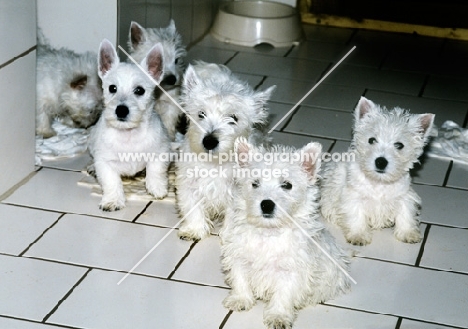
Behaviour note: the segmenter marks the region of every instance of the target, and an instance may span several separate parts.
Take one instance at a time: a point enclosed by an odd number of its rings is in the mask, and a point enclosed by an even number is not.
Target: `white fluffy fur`
[[[161,43],[164,53],[164,76],[161,82],[161,86],[165,89],[174,100],[178,101],[180,94],[180,86],[184,70],[184,58],[187,54],[180,35],[177,31],[173,20],[171,20],[169,25],[164,28],[144,28],[136,22],[132,22],[130,28],[128,46],[132,57],[139,63],[151,48],[157,43]],[[154,90],[158,96],[158,102],[155,103],[155,110],[160,116],[167,130],[171,140],[175,140],[177,122],[182,114],[180,109],[174,104],[170,98],[163,93],[158,88]]]
[[[182,104],[187,112],[198,124],[190,122],[186,136],[181,148],[184,153],[193,154],[197,156],[211,154],[216,157],[233,151],[235,138],[242,136],[249,138],[256,135],[254,125],[264,125],[268,115],[265,105],[275,87],[257,93],[246,83],[235,77],[226,66],[199,62],[195,66],[189,65],[185,74],[182,93]],[[207,236],[210,232],[213,225],[213,220],[224,217],[225,207],[232,203],[232,168],[234,164],[234,160],[226,161],[220,165],[215,157],[212,161],[181,161],[177,162],[176,175],[177,203],[181,217],[185,217],[178,235],[183,239],[199,240]],[[196,177],[190,173],[197,168],[210,170],[221,173],[216,177]],[[201,204],[195,207],[202,199]]]
[[[132,176],[146,168],[146,187],[148,192],[157,198],[162,198],[167,195],[168,185],[167,170],[169,162],[156,160],[152,161],[132,161],[126,162],[120,161],[119,153],[130,152],[152,153],[156,155],[170,151],[170,144],[169,139],[159,117],[154,111],[154,99],[152,93],[155,86],[151,80],[135,65],[127,63],[121,63],[114,47],[107,39],[100,44],[99,55],[99,74],[103,82],[105,109],[100,119],[92,131],[90,139],[90,151],[93,157],[96,174],[103,191],[103,197],[99,207],[106,211],[119,210],[125,206],[125,197],[122,185],[121,176]],[[142,60],[141,65],[156,81],[161,81],[163,74],[163,57],[161,44],[156,44],[148,53],[146,57]]]
[[[409,171],[422,153],[434,120],[434,114],[412,115],[400,108],[389,110],[382,108],[362,96],[355,110],[354,134],[350,149],[356,156],[355,162],[343,162],[331,164],[324,173],[321,204],[323,217],[341,226],[348,242],[357,245],[365,245],[371,242],[371,230],[394,226],[394,236],[401,241],[411,243],[420,242],[419,217],[420,198],[410,186],[411,181]]]
[[[237,154],[259,153],[288,154],[305,154],[310,156],[308,160],[297,159],[293,162],[278,161],[271,163],[239,160],[239,166],[251,174],[236,179],[237,187],[234,191],[234,199],[231,207],[227,209],[224,225],[220,232],[222,255],[221,259],[226,281],[233,288],[223,302],[224,306],[234,311],[249,310],[259,298],[266,303],[264,311],[264,323],[269,329],[291,328],[298,310],[306,306],[323,302],[349,290],[350,280],[310,239],[314,240],[347,272],[349,265],[349,259],[320,220],[318,205],[319,190],[316,184],[320,162],[321,144],[311,142],[298,151],[288,147],[276,146],[270,149],[256,148],[241,138],[236,145]],[[285,173],[280,178],[256,177],[253,173],[257,170],[263,171],[264,169]],[[273,209],[264,209],[263,202],[273,202]]]
[[[87,128],[96,122],[102,110],[102,89],[100,80],[97,73],[97,54],[90,52],[79,54],[64,48],[56,49],[51,47],[43,35],[39,34],[37,53],[37,76],[36,127],[36,134],[41,135],[46,138],[56,135],[51,125],[54,119],[57,119],[66,125],[72,127]]]

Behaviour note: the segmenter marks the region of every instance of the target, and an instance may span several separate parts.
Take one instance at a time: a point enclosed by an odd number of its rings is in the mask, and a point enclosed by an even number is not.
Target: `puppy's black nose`
[[[165,77],[161,83],[161,84],[166,85],[175,85],[175,84],[177,81],[177,79],[175,75],[169,75]]]
[[[261,209],[264,216],[267,215],[272,215],[275,209],[275,203],[271,200],[263,200],[260,204]]]
[[[206,150],[212,150],[216,148],[219,143],[219,140],[214,135],[210,133],[203,138],[203,145]]]
[[[375,159],[375,165],[378,170],[382,171],[387,167],[388,163],[388,161],[383,157],[377,157],[379,158]]]
[[[118,105],[115,111],[116,115],[118,119],[118,120],[122,121],[128,116],[129,112],[129,110],[127,106],[123,105]]]

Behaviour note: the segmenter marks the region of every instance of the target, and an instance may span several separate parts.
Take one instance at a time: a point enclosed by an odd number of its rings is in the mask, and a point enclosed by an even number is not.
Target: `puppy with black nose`
[[[180,215],[184,219],[178,233],[180,238],[187,240],[199,240],[208,236],[215,222],[223,218],[226,209],[232,202],[233,170],[235,160],[232,155],[236,138],[243,136],[255,143],[262,143],[265,137],[259,128],[266,125],[268,114],[266,104],[274,88],[270,87],[264,91],[254,91],[252,87],[235,76],[226,66],[202,62],[198,62],[194,65],[189,65],[184,77],[181,100],[184,108],[192,120],[189,125],[186,135],[181,147],[184,154],[193,156],[188,159],[177,162],[176,171],[177,205],[179,209]]]
[[[265,303],[264,316],[264,323],[268,329],[291,329],[299,309],[304,307],[326,301],[350,289],[350,280],[347,273],[349,264],[349,259],[326,229],[320,219],[318,203],[319,190],[317,182],[319,176],[321,145],[317,143],[310,143],[298,150],[278,145],[268,148],[256,147],[240,137],[236,143],[239,171],[235,178],[234,201],[227,210],[224,225],[220,232],[221,244],[221,260],[226,282],[233,288],[223,302],[225,307],[234,311],[249,311],[259,298]],[[268,161],[276,156],[277,160]]]
[[[321,207],[324,218],[341,226],[348,242],[357,245],[365,245],[370,243],[372,238],[371,230],[394,226],[394,235],[398,240],[409,243],[421,242],[418,214],[421,200],[411,186],[409,171],[418,160],[428,139],[434,119],[434,114],[412,114],[401,108],[385,109],[362,96],[355,110],[354,134],[350,149],[355,156],[355,161],[332,163],[326,169],[323,176]]]
[[[121,180],[121,176],[133,176],[146,168],[146,190],[156,198],[162,198],[166,196],[168,188],[167,168],[169,164],[166,157],[160,157],[161,153],[170,153],[170,142],[166,131],[157,113],[153,110],[155,101],[153,95],[155,84],[138,66],[128,63],[121,62],[113,45],[107,40],[103,40],[100,46],[98,58],[98,72],[103,84],[105,110],[91,133],[89,149],[94,161],[94,166],[97,178],[102,187],[103,195],[100,208],[105,211],[114,211],[125,207],[125,197]],[[164,60],[162,46],[158,44],[151,48],[141,63],[141,68],[158,83],[162,80]],[[124,154],[134,154],[133,158],[125,158]]]

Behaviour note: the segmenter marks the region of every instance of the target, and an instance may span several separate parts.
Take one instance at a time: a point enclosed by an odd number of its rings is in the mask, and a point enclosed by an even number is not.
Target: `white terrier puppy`
[[[179,230],[179,236],[183,239],[199,240],[207,236],[211,232],[214,220],[223,218],[225,209],[232,201],[232,169],[235,162],[232,154],[236,138],[242,136],[248,138],[259,137],[253,125],[264,125],[268,116],[268,112],[265,105],[275,87],[271,87],[262,92],[256,92],[246,83],[235,77],[226,66],[199,62],[195,66],[189,65],[185,75],[182,91],[182,104],[189,115],[194,121],[190,122],[185,139],[181,147],[182,154],[194,156],[189,160],[182,158],[176,165],[176,175],[177,203],[181,217],[185,218]]]
[[[419,216],[420,198],[410,186],[411,180],[409,171],[422,153],[434,120],[434,114],[412,115],[398,107],[390,111],[377,105],[362,96],[355,110],[354,134],[350,149],[355,155],[355,161],[334,163],[330,165],[324,174],[321,203],[322,213],[327,220],[337,223],[344,231],[347,241],[356,245],[365,245],[371,242],[371,230],[394,226],[394,235],[398,240],[409,243],[416,243],[422,240],[419,228]]]
[[[167,195],[168,187],[167,169],[169,162],[158,156],[165,152],[170,153],[170,144],[169,139],[159,117],[153,110],[154,106],[153,90],[156,86],[137,66],[129,63],[121,63],[114,47],[108,40],[103,40],[100,45],[98,61],[98,71],[103,83],[105,108],[101,117],[91,133],[90,140],[90,152],[93,157],[96,176],[102,187],[103,195],[100,208],[105,211],[119,210],[125,206],[125,198],[121,180],[121,176],[132,176],[146,168],[146,190],[156,198],[162,198]],[[146,57],[142,60],[141,65],[156,82],[160,82],[164,74],[163,69],[163,52],[161,44],[156,44],[148,53]],[[129,152],[151,154],[155,156],[150,160],[143,158],[133,161],[123,161],[118,155]]]
[[[180,85],[182,80],[184,69],[184,58],[187,54],[180,35],[177,31],[173,19],[166,28],[144,28],[136,22],[132,22],[130,28],[128,46],[132,57],[139,63],[151,48],[158,43],[162,44],[164,56],[164,76],[161,85],[164,89],[174,100],[178,100],[180,93]],[[155,104],[155,110],[160,116],[169,134],[170,139],[175,140],[177,123],[181,120],[185,120],[183,113],[173,102],[173,101],[158,88],[156,88],[155,93],[158,100]]]
[[[334,238],[325,228],[320,219],[318,203],[319,190],[316,185],[320,163],[321,144],[317,143],[310,143],[298,150],[276,145],[270,149],[256,148],[243,139],[239,139],[236,145],[239,169],[236,175],[237,187],[234,191],[234,201],[226,213],[224,225],[220,232],[222,254],[221,259],[226,281],[233,288],[223,302],[225,307],[234,311],[250,310],[259,298],[266,303],[264,314],[264,324],[271,329],[291,329],[298,310],[306,306],[323,302],[349,290],[351,281],[348,276],[349,258],[336,243]]]
[[[43,35],[39,32],[37,51],[36,124],[36,134],[47,138],[57,134],[52,128],[53,119],[57,119],[64,124],[71,127],[86,128],[94,124],[97,120],[102,111],[102,91],[101,82],[97,73],[97,54],[90,52],[79,54],[64,48],[56,49],[51,47]]]

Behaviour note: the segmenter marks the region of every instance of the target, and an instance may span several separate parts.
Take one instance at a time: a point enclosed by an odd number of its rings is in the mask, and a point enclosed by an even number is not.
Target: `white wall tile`
[[[0,0],[0,38],[2,41],[2,47],[0,47],[0,65],[1,65],[31,48],[36,44],[36,8],[35,1],[25,0],[17,0],[13,1],[7,0]]]
[[[115,45],[117,38],[117,0],[103,0],[99,1],[91,0],[70,1],[54,0],[37,0],[37,9],[38,25],[54,47],[65,47],[78,52],[91,51],[98,52],[99,45],[103,38],[107,38]]]
[[[0,149],[0,180],[0,195],[19,182],[34,170],[35,124],[35,71],[36,59],[35,50],[24,57],[20,58],[0,69],[0,145],[2,145]],[[21,36],[20,32],[17,36]]]

